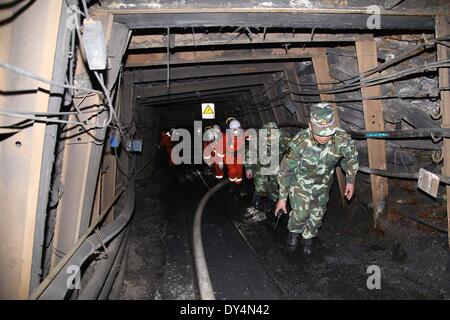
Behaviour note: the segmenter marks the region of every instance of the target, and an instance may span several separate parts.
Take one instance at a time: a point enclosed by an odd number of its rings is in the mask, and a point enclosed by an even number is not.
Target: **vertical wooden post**
[[[276,101],[275,100],[277,96],[276,92],[275,83],[265,82],[264,83],[264,87],[270,101],[270,104],[277,123],[281,123],[284,121],[284,117],[278,102]]]
[[[288,86],[291,92],[291,100],[295,102],[296,108],[296,114],[297,120],[300,124],[307,125],[308,122],[306,109],[304,104],[297,102],[302,97],[296,94],[301,93],[300,87],[300,83],[295,67],[295,62],[291,62],[289,63],[285,63],[283,64],[285,76],[288,82]]]
[[[318,49],[312,56],[312,61],[316,79],[318,88],[320,90],[324,90],[329,88],[333,85],[329,84],[332,80],[329,70],[329,66],[327,57],[325,49]],[[345,198],[345,192],[346,184],[345,177],[341,168],[336,168],[336,173],[341,196],[341,200],[343,205],[344,210],[348,211],[348,207],[347,202]],[[336,104],[334,103],[329,103],[333,106],[335,118],[338,124],[340,124],[340,119]],[[335,100],[334,94],[320,94],[321,100]]]
[[[51,161],[54,151],[54,142],[50,144],[50,129],[55,125],[30,121],[30,124],[5,136],[0,145],[0,208],[0,299],[26,299],[39,280],[44,228],[42,226],[45,216],[51,172]],[[55,59],[63,60],[57,51],[59,26],[63,16],[63,1],[42,0],[29,3],[23,12],[17,11],[15,7],[7,5],[0,10],[0,21],[5,22],[0,25],[0,60],[19,67],[44,78],[59,81],[59,75],[55,67]],[[56,95],[57,90],[47,84],[1,69],[0,74],[0,110],[38,112],[58,111],[50,108],[52,98],[49,92]],[[18,119],[2,116],[0,122],[3,128],[22,122]],[[30,90],[39,89],[34,93]]]
[[[97,187],[99,169],[101,163],[104,143],[107,127],[99,127],[94,130],[87,130],[83,126],[69,124],[66,129],[68,134],[65,142],[61,181],[64,186],[64,193],[58,205],[53,244],[54,252],[52,258],[52,268],[58,263],[71,248],[90,225],[94,206],[94,198]],[[74,98],[74,104],[78,105],[80,109],[84,109],[96,112],[100,110],[103,101],[98,93],[89,97],[79,96]],[[108,111],[103,111],[94,116],[69,115],[69,121],[87,121],[88,125],[93,127],[106,121],[108,117]],[[106,40],[110,33],[111,24],[110,13],[93,17],[103,23]],[[79,50],[75,76],[87,78],[88,72],[82,58]]]
[[[450,128],[450,91],[445,90],[440,93],[441,100],[440,101],[440,108],[442,112],[442,128]],[[450,25],[448,21],[449,17],[450,16],[440,15],[436,17],[436,37],[446,36],[450,35]],[[450,177],[450,139],[444,137],[443,150],[443,164],[442,174]],[[449,74],[450,68],[439,68],[439,87],[446,87],[450,85]],[[437,60],[445,60],[450,57],[449,50],[445,45],[437,44]],[[448,230],[450,231],[450,203],[447,199],[447,208]],[[446,194],[450,196],[450,187],[446,186]],[[448,244],[450,248],[450,232],[448,233]]]
[[[263,100],[261,94],[262,94],[260,90],[258,90],[255,88],[256,89],[251,89],[252,95],[258,108],[260,111],[259,112],[262,122],[265,123],[268,121],[272,120],[272,118],[268,115],[270,111],[271,110],[263,110],[266,108],[262,103]]]
[[[376,44],[371,34],[370,36],[360,37],[356,42],[356,48],[359,72],[360,74],[377,66],[377,51]],[[377,176],[372,174],[370,177],[371,181],[372,199],[374,214],[374,220],[375,226],[377,226],[379,216],[385,212],[386,203],[386,199],[388,192],[388,182],[387,178]],[[365,129],[369,131],[380,131],[384,130],[384,121],[382,111],[382,104],[380,100],[363,100],[363,107],[365,123]],[[378,140],[368,139],[367,142],[369,164],[371,168],[386,170],[386,149],[384,140]],[[362,97],[377,96],[381,96],[381,90],[380,86],[361,87]],[[377,77],[379,74],[375,74],[370,77]]]

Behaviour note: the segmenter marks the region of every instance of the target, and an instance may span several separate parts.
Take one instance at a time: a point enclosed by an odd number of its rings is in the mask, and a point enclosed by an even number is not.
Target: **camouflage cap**
[[[265,129],[278,129],[278,127],[276,123],[274,122],[268,122],[264,124],[263,124],[262,128]]]
[[[336,126],[335,119],[332,106],[327,103],[320,103],[314,104],[311,108],[310,117],[310,121],[312,130],[316,135],[321,136],[330,136],[334,134],[336,130]]]

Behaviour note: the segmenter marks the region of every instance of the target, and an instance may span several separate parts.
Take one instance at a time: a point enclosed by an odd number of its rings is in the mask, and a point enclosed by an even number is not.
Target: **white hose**
[[[207,265],[206,260],[202,239],[201,228],[203,211],[205,207],[207,202],[212,195],[228,183],[228,180],[224,180],[216,185],[204,195],[199,204],[196,210],[194,219],[193,228],[193,248],[194,260],[197,276],[198,285],[200,293],[200,298],[203,300],[215,300],[215,297],[209,273]]]

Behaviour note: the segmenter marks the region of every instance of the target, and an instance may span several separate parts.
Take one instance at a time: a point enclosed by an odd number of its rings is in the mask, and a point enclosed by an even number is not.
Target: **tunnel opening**
[[[198,270],[193,254],[193,228],[195,211],[204,194],[220,182],[213,166],[208,166],[203,155],[195,155],[196,148],[203,152],[203,139],[196,146],[195,133],[199,125],[202,135],[215,124],[225,133],[231,117],[237,119],[243,129],[258,129],[273,121],[291,140],[310,125],[312,108],[319,103],[328,103],[339,126],[351,136],[360,160],[352,202],[344,199],[346,173],[341,163],[336,167],[325,216],[310,257],[286,253],[289,216],[284,216],[277,225],[273,204],[266,200],[258,214],[248,214],[255,192],[254,179],[247,176],[245,163],[241,185],[235,185],[225,164],[223,180],[231,181],[210,199],[203,212],[203,243],[216,299],[448,299],[450,290],[448,275],[447,153],[448,61],[448,6],[420,3],[421,12],[408,1],[400,2],[394,10],[381,6],[381,27],[372,29],[369,24],[377,21],[377,12],[368,11],[366,4],[333,8],[324,1],[315,1],[311,9],[295,2],[275,1],[273,9],[240,1],[217,5],[204,1],[175,6],[169,1],[158,1],[159,7],[152,7],[153,1],[67,1],[52,9],[47,0],[34,5],[0,28],[8,48],[0,58],[0,99],[2,164],[11,171],[3,174],[5,213],[2,221],[15,227],[3,233],[2,244],[18,237],[16,244],[22,251],[4,250],[0,270],[6,269],[2,297],[44,299],[202,299]],[[161,137],[175,129],[189,132],[190,163],[173,164]],[[383,290],[373,290],[366,281],[371,267],[381,268]],[[44,30],[53,30],[45,45],[21,44]],[[33,31],[29,24],[43,15],[54,18]],[[202,103],[213,107],[213,119],[206,119]],[[25,258],[18,268],[10,267],[20,253]],[[24,50],[36,50],[37,56],[28,62]],[[89,47],[96,45],[104,54],[97,52],[92,59]],[[14,40],[17,31],[28,35],[24,40]],[[97,58],[106,64],[100,68],[94,67]],[[0,13],[14,13],[14,6]],[[172,146],[183,142],[172,138]],[[19,208],[20,196],[27,198]],[[73,275],[68,286],[67,274]]]

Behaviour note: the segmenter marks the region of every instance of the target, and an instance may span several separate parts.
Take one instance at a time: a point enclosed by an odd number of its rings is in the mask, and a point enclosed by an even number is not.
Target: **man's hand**
[[[287,201],[285,200],[278,200],[276,204],[274,215],[277,216],[277,213],[279,209],[284,210],[282,211],[286,214],[287,213],[287,209],[286,204],[287,206]]]
[[[246,171],[246,175],[247,179],[252,179],[253,176],[252,171],[251,169],[247,169]]]
[[[348,201],[351,200],[352,196],[353,196],[355,187],[354,184],[346,184],[345,194],[344,195],[345,197]]]

